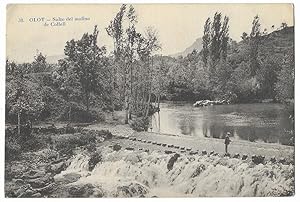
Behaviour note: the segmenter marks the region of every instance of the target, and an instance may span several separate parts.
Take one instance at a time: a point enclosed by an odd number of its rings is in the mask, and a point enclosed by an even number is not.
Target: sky
[[[16,62],[31,62],[38,51],[48,56],[63,55],[66,42],[72,39],[80,39],[83,34],[87,32],[92,33],[94,25],[98,25],[99,31],[98,44],[107,46],[108,53],[113,50],[113,41],[106,33],[105,28],[114,17],[120,8],[120,4],[93,4],[45,5],[29,5],[15,4],[7,6],[7,21],[6,46],[7,58]],[[275,31],[283,21],[290,26],[294,26],[293,8],[292,4],[138,4],[134,6],[138,16],[138,22],[137,27],[138,31],[143,33],[149,25],[157,30],[162,49],[157,54],[169,55],[177,53],[182,51],[191,45],[195,40],[203,35],[203,27],[205,22],[208,17],[213,17],[215,12],[220,12],[229,17],[229,33],[230,37],[239,42],[242,32],[250,33],[253,17],[259,14],[262,29],[266,28],[269,32],[273,31],[271,27],[275,25]],[[63,18],[65,19],[73,17],[73,21],[65,21],[65,26],[51,26],[50,22],[55,23],[54,19]],[[75,18],[81,18],[83,17],[90,20],[75,21]],[[19,22],[21,17],[24,22]],[[48,26],[43,25],[47,22]],[[45,21],[41,21],[43,17]]]

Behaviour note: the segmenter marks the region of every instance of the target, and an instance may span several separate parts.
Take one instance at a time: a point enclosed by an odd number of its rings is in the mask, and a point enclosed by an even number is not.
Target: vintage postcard
[[[295,80],[294,29],[294,4],[199,4],[7,4],[6,45],[5,146],[5,197],[9,198],[146,197],[273,197],[295,195],[295,162],[294,85]]]

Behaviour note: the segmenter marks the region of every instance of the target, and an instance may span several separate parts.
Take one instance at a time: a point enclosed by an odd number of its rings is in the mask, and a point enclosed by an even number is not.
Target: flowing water
[[[167,165],[172,155],[168,155],[155,152],[149,154],[145,152],[124,151],[114,152],[103,149],[103,161],[98,163],[92,171],[88,171],[86,165],[90,159],[87,155],[79,154],[73,158],[70,166],[55,178],[62,177],[73,172],[79,173],[82,177],[77,181],[67,186],[85,185],[90,184],[95,188],[91,193],[103,193],[102,196],[107,197],[151,197],[155,196],[162,197],[167,197],[226,196],[273,196],[288,195],[293,192],[294,174],[293,165],[271,164],[261,165],[254,165],[239,159],[230,158],[226,158],[215,156],[208,157],[204,156],[181,156],[174,164],[173,169],[169,170]]]
[[[286,110],[283,105],[266,103],[250,104],[219,105],[215,106],[197,107],[193,107],[191,103],[182,102],[178,103],[173,103],[162,103],[160,106],[160,112],[153,115],[151,123],[152,127],[149,131],[164,133],[169,134],[186,135],[199,137],[224,138],[224,136],[227,132],[231,132],[233,139],[240,139],[255,142],[289,144],[291,137],[287,137],[285,130],[291,130],[292,126],[289,118],[289,114]]]

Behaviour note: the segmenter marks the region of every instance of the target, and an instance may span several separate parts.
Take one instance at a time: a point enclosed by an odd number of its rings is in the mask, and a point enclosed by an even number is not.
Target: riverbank
[[[80,129],[75,129],[69,134],[60,133],[51,135],[56,141],[52,147],[43,148],[37,151],[22,153],[19,160],[14,160],[6,163],[5,168],[6,173],[5,192],[7,197],[172,197],[221,196],[283,196],[294,195],[294,166],[289,157],[294,148],[281,145],[268,145],[245,142],[234,142],[230,150],[231,157],[225,156],[218,149],[223,147],[221,140],[209,139],[199,141],[192,138],[169,135],[162,135],[146,132],[136,133],[126,125],[114,124],[93,124]],[[264,160],[259,163],[252,158],[253,154],[266,156]],[[236,147],[244,152],[240,156],[236,156],[231,149]],[[66,153],[65,148],[78,142],[81,143]],[[277,157],[275,161],[270,160],[268,151]],[[79,140],[86,140],[90,135],[97,138],[82,142]],[[250,152],[247,158],[242,159],[246,150]],[[106,130],[112,131],[112,136],[107,135]],[[267,152],[261,153],[264,147]],[[57,131],[64,131],[60,127]],[[244,149],[247,144],[249,149]],[[62,145],[61,149],[56,145]]]

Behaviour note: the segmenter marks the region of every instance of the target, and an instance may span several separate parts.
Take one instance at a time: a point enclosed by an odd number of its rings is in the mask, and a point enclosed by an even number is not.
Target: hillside
[[[286,27],[286,28],[272,32],[264,36],[263,35],[261,39],[261,43],[260,52],[263,53],[267,53],[274,54],[279,53],[279,54],[288,50],[293,49],[294,45],[294,27]],[[182,56],[185,57],[195,49],[199,52],[202,50],[202,39],[201,37],[196,39],[194,43],[183,51],[169,56],[174,57]],[[245,52],[247,49],[245,41],[241,41],[237,43],[236,51],[230,53]]]
[[[259,52],[259,56],[263,58],[266,58],[270,56],[274,57],[278,56],[282,56],[289,52],[293,52],[294,48],[294,27],[286,27],[286,28],[276,31],[275,31],[263,36],[262,35],[260,39]],[[230,60],[234,60],[238,63],[249,60],[249,42],[248,40],[244,40],[239,42],[238,42],[236,46],[232,49],[234,50],[229,51],[229,56]]]
[[[194,50],[197,50],[199,53],[202,49],[202,38],[200,37],[201,38],[197,38],[195,42],[190,46],[185,49],[184,51],[174,54],[170,55],[172,57],[178,58],[176,57],[181,56],[185,57],[186,56]]]

